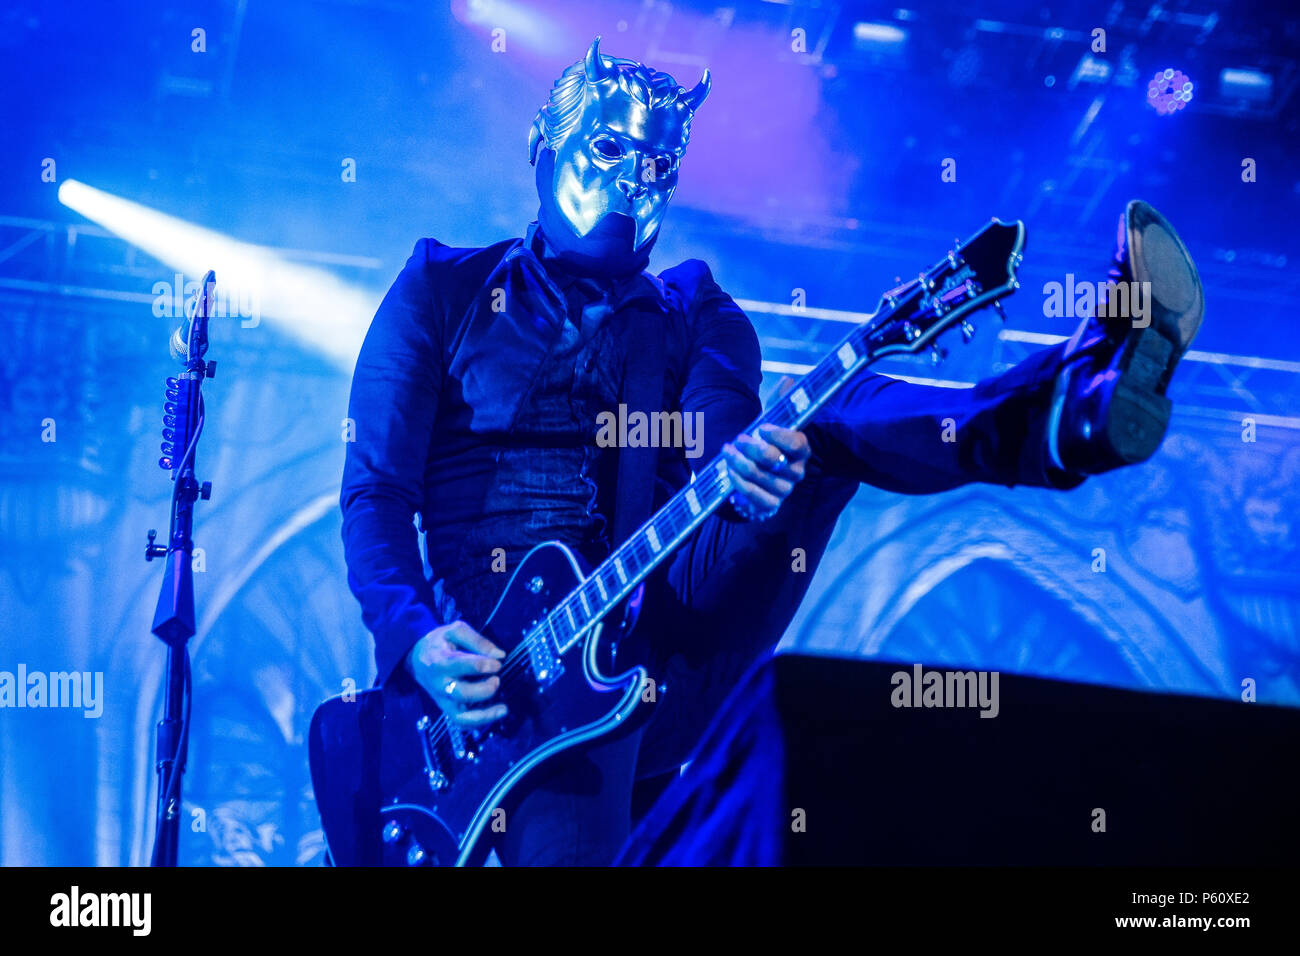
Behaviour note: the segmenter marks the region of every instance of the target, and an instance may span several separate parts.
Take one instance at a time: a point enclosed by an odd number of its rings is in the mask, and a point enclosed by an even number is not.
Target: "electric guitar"
[[[508,653],[499,672],[499,698],[507,704],[508,715],[488,729],[472,732],[448,722],[434,701],[421,691],[386,687],[333,698],[320,705],[312,719],[309,744],[312,778],[330,856],[335,865],[465,865],[505,797],[526,774],[557,753],[625,726],[640,704],[649,674],[640,666],[609,675],[604,666],[612,657],[602,632],[649,574],[728,498],[732,488],[726,461],[719,455],[595,569],[587,572],[569,548],[555,541],[537,546],[524,557],[480,632]],[[937,336],[956,325],[967,340],[974,331],[966,316],[1014,292],[1025,236],[1024,223],[993,221],[935,265],[881,296],[876,311],[745,431],[752,433],[764,423],[797,430],[848,380],[881,357],[931,349],[938,359]]]

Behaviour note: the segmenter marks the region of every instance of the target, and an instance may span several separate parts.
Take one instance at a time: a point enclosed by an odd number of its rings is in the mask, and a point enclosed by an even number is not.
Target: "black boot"
[[[1109,299],[1099,297],[1095,316],[1084,321],[1065,347],[1063,371],[1057,382],[1057,400],[1063,402],[1053,457],[1068,473],[1094,474],[1148,459],[1159,447],[1167,428],[1172,404],[1165,394],[1173,372],[1200,327],[1204,311],[1203,291],[1197,270],[1186,248],[1169,222],[1147,203],[1133,199],[1120,220],[1117,250],[1109,276],[1114,283],[1141,283],[1142,294],[1132,298],[1124,290],[1108,285]]]

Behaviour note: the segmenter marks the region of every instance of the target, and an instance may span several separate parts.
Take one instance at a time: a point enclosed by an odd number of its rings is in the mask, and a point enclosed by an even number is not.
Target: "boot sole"
[[[1188,250],[1168,221],[1150,205],[1140,200],[1133,200],[1128,205],[1125,218],[1127,225],[1131,268],[1134,279],[1140,283],[1149,283],[1149,327],[1137,331],[1139,339],[1152,332],[1169,342],[1170,349],[1163,371],[1156,386],[1162,394],[1172,376],[1173,371],[1199,330],[1204,314],[1203,290],[1198,273]]]
[[[1147,327],[1130,331],[1118,361],[1119,379],[1110,398],[1109,407],[1103,419],[1106,423],[1105,439],[1117,457],[1128,464],[1147,460],[1159,448],[1168,426],[1173,403],[1164,395],[1175,369],[1200,327],[1204,313],[1203,291],[1197,270],[1186,248],[1171,225],[1150,204],[1133,199],[1125,212],[1133,280],[1149,283]]]

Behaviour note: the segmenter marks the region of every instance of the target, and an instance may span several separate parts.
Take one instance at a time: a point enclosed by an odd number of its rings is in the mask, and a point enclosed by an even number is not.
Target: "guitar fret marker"
[[[608,602],[608,594],[602,579],[597,575],[595,578],[595,582],[600,593],[602,600]]]
[[[698,497],[693,488],[688,488],[684,496],[693,515],[699,515],[702,509]]]
[[[856,360],[857,356],[850,342],[845,342],[836,353],[844,369],[847,370],[851,368]]]
[[[575,632],[577,629],[577,625],[570,606],[566,602],[565,611],[568,618],[571,630]]]
[[[810,400],[805,392],[802,388],[798,388],[791,393],[790,398],[791,402],[794,406],[800,415],[810,406]]]
[[[620,558],[615,557],[614,566],[621,584],[626,585],[628,580],[628,578]]]
[[[647,527],[646,536],[653,552],[657,554],[661,549],[661,545],[656,531],[653,525]]]
[[[589,605],[585,591],[585,589],[579,589],[578,594],[585,613],[586,613],[589,618],[591,615],[591,609]]]

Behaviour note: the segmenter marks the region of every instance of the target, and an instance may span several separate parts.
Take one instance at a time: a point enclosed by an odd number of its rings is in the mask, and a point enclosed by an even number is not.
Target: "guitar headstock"
[[[934,342],[939,335],[953,326],[959,326],[967,342],[975,331],[965,316],[988,305],[1001,309],[997,301],[1019,288],[1016,271],[1021,261],[1026,232],[1023,222],[1004,223],[995,218],[968,240],[956,244],[946,257],[911,280],[885,293],[868,327],[866,339],[872,358],[893,354],[915,353],[929,347],[936,363],[942,357]]]

